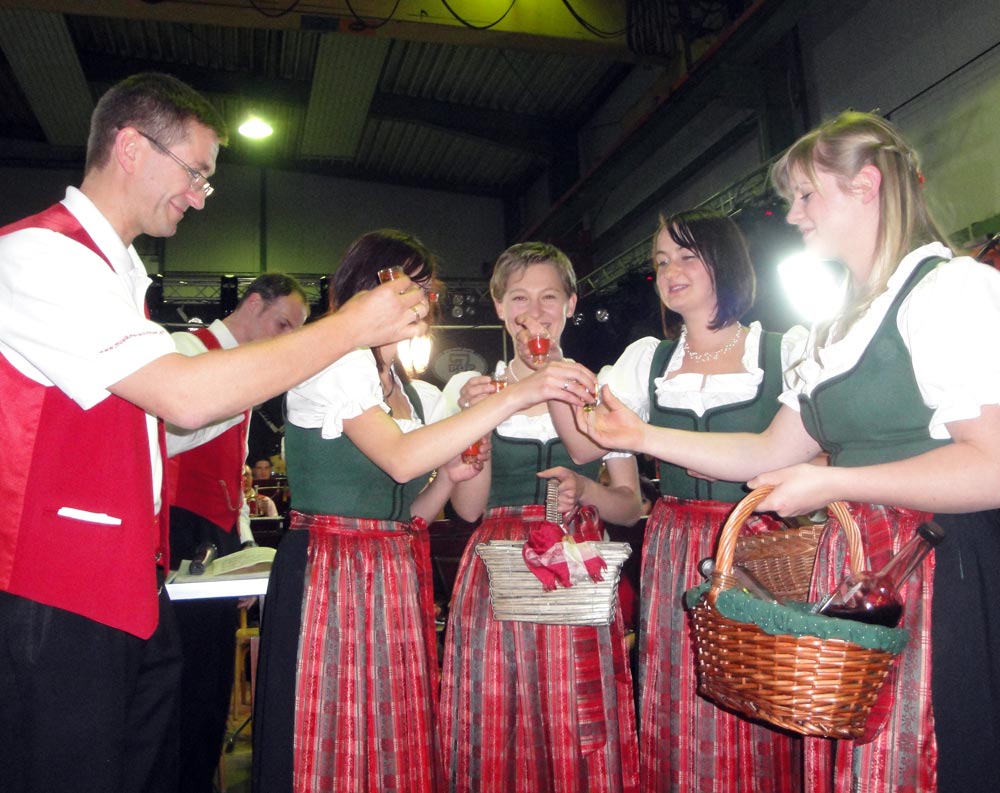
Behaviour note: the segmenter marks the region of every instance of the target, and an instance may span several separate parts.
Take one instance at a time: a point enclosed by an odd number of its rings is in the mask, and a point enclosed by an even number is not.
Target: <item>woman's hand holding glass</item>
[[[473,478],[483,469],[485,462],[491,457],[491,442],[488,435],[472,444],[457,457],[451,461],[443,468],[451,481],[456,484]]]
[[[588,369],[582,365],[572,361],[562,360],[552,360],[529,376],[509,385],[508,390],[517,389],[518,394],[523,394],[528,401],[524,404],[525,408],[548,401],[560,401],[575,407],[580,407],[594,402],[597,386],[596,376]]]
[[[459,394],[459,408],[467,409],[489,395],[497,393],[506,387],[506,383],[500,384],[490,376],[484,375],[478,375],[469,379],[462,387]]]
[[[643,453],[642,444],[647,425],[640,417],[614,396],[609,387],[601,386],[598,405],[589,404],[578,408],[575,415],[578,428],[598,445],[608,449],[620,449]]]
[[[419,284],[409,279],[402,266],[397,265],[380,269],[377,274],[380,284],[384,284],[394,281],[406,280],[407,284],[400,284],[400,294],[406,294],[416,288],[420,293],[420,301],[411,307],[414,317],[413,323],[424,325],[424,329],[414,335],[421,336],[426,334],[426,325],[422,322],[422,318],[428,315],[430,308],[430,296]]]
[[[375,289],[359,292],[337,308],[336,313],[341,316],[347,315],[351,318],[347,324],[354,332],[356,347],[376,347],[426,333],[428,328],[423,319],[430,309],[422,291],[404,275],[401,281],[381,285]]]
[[[562,352],[557,339],[552,339],[548,329],[540,322],[528,314],[524,314],[515,318],[514,322],[520,329],[514,338],[516,348],[516,356],[530,368],[537,369],[550,361],[562,359]]]
[[[459,393],[459,408],[467,409],[488,395],[502,391],[506,386],[506,380],[488,376],[475,376],[465,383]],[[462,452],[461,458],[464,463],[476,465],[480,471],[483,463],[489,456],[489,438],[487,437],[473,443]]]

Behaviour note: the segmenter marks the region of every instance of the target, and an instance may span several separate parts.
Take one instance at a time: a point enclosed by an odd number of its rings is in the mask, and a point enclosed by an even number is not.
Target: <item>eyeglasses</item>
[[[173,153],[153,137],[145,133],[140,130],[136,130],[141,136],[145,138],[151,143],[161,152],[171,158],[187,172],[190,180],[189,185],[190,189],[194,191],[201,191],[206,198],[210,196],[214,193],[214,188],[202,173],[193,168]]]

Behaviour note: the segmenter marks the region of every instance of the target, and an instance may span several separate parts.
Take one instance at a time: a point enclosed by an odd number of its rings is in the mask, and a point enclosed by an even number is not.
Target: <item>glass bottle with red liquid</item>
[[[815,610],[824,615],[891,627],[897,626],[902,616],[903,602],[900,593],[902,586],[922,562],[925,556],[945,538],[945,531],[935,522],[928,522],[921,525],[911,539],[907,541],[882,569],[876,572],[868,571],[848,575],[840,584]]]

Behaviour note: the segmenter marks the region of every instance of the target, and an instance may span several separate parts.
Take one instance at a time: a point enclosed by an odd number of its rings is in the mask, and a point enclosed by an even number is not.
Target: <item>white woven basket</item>
[[[613,619],[617,602],[617,592],[622,566],[632,552],[628,543],[600,542],[593,543],[607,565],[601,583],[585,582],[575,584],[571,587],[545,591],[537,577],[529,570],[522,556],[523,541],[493,540],[476,545],[476,551],[486,564],[490,583],[490,596],[495,619],[546,624],[581,625],[608,625]]]

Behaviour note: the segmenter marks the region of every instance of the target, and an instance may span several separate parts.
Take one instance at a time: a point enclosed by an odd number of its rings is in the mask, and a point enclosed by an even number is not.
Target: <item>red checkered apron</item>
[[[294,788],[297,793],[326,793],[330,791],[378,791],[386,793],[435,793],[441,789],[436,740],[436,651],[427,531],[422,520],[407,524],[390,521],[293,514],[293,528],[309,530],[310,537],[298,659],[294,748]]]
[[[493,620],[486,568],[474,551],[478,543],[494,539],[526,540],[532,524],[545,520],[542,505],[492,509],[468,544],[458,572],[449,615],[443,677],[441,721],[442,748],[449,790],[488,793],[638,793],[638,765],[632,683],[620,612],[610,626],[558,626]],[[597,524],[578,527],[580,539],[602,540]]]

